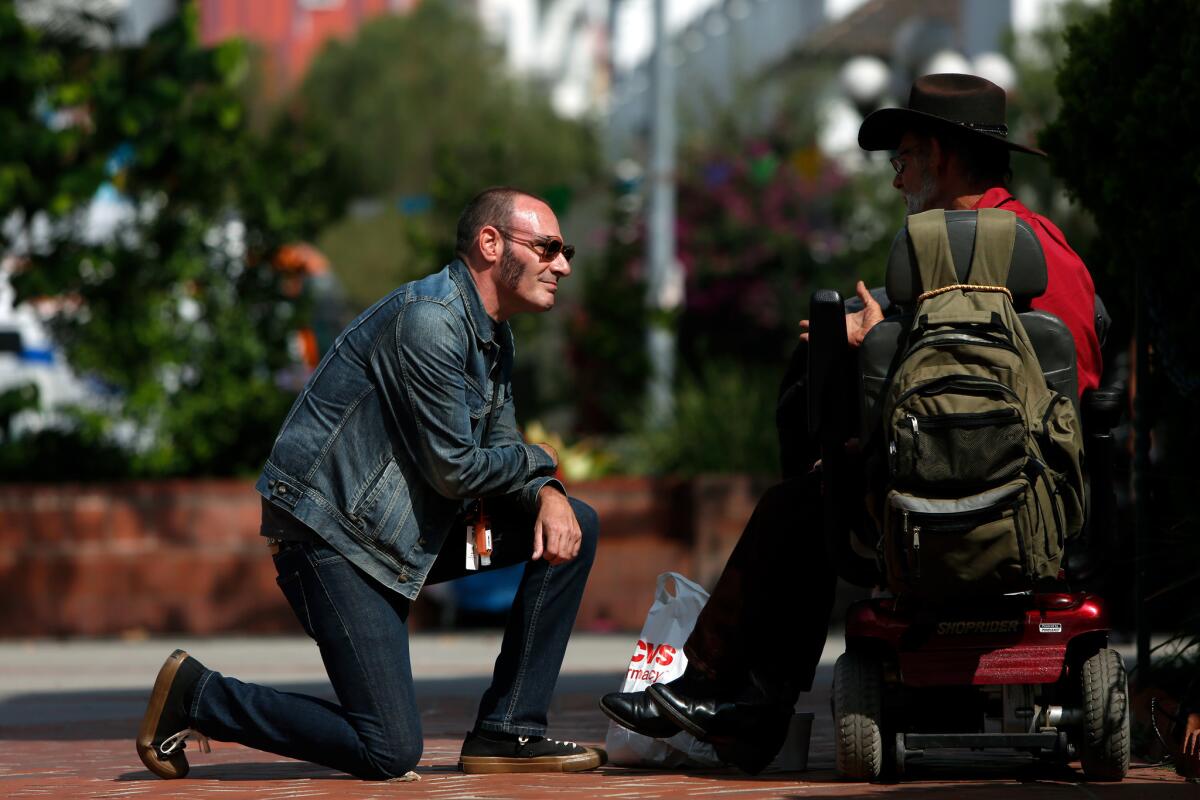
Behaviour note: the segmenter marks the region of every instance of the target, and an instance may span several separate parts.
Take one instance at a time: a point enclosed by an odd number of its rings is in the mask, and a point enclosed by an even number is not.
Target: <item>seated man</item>
[[[822,527],[820,474],[810,469],[769,489],[758,503],[684,648],[689,663],[683,676],[668,684],[657,684],[642,692],[608,694],[601,701],[602,710],[619,724],[645,735],[662,738],[684,730],[715,744],[720,755],[750,773],[762,770],[782,745],[798,693],[809,690],[824,646],[837,576],[835,555],[827,551]],[[975,76],[947,74],[921,77],[913,84],[908,107],[878,110],[866,118],[859,132],[859,144],[867,150],[893,149],[894,185],[903,195],[909,214],[935,209],[958,210],[998,207],[1012,211],[1032,226],[1046,255],[1048,288],[1032,305],[1059,316],[1076,340],[1079,391],[1098,386],[1101,356],[1093,316],[1095,290],[1089,273],[1056,226],[1016,201],[1006,187],[1010,151],[1046,155],[1006,139],[1004,90]],[[849,344],[856,349],[884,312],[860,280],[855,288],[864,308],[845,317]],[[765,656],[750,644],[769,639],[773,645]],[[790,635],[779,635],[780,620],[786,620]],[[802,321],[802,340],[807,341],[807,321]],[[807,359],[801,343],[800,364]],[[791,471],[785,454],[785,474]]]

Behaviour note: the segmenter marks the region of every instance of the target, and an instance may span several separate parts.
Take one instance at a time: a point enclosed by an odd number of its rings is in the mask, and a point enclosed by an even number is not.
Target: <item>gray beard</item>
[[[936,185],[932,175],[926,174],[924,179],[916,192],[912,193],[905,193],[904,198],[907,209],[910,214],[915,214],[927,210],[936,188]]]
[[[498,278],[500,283],[509,289],[515,291],[518,287],[523,270],[522,263],[517,259],[511,245],[505,248],[501,261],[498,266]]]

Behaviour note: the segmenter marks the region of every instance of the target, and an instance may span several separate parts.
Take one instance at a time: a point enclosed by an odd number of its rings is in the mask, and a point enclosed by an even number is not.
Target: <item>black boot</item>
[[[771,684],[752,674],[740,691],[730,696],[688,694],[693,684],[676,682],[652,685],[646,692],[667,718],[701,740],[712,743],[718,755],[724,760],[751,774],[761,772],[777,754],[785,741],[798,694],[791,685]]]
[[[645,691],[635,692],[611,693],[602,697],[599,703],[601,710],[611,719],[621,726],[641,735],[657,739],[668,738],[680,732],[682,728],[662,715],[655,703],[650,700]]]
[[[723,761],[730,763],[749,774],[757,774],[769,765],[784,745],[794,711],[793,707],[776,705],[755,707],[753,726],[738,737],[720,742],[714,742],[714,750]]]

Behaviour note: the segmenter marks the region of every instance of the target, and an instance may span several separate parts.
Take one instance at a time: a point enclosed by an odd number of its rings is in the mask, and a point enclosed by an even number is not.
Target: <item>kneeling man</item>
[[[410,666],[406,623],[412,601],[423,585],[460,577],[470,570],[526,563],[490,685],[461,750],[460,767],[468,772],[581,771],[600,765],[601,752],[545,737],[548,707],[595,551],[599,523],[593,509],[568,496],[554,475],[558,456],[550,446],[525,443],[516,427],[511,383],[514,349],[509,317],[553,308],[559,281],[569,275],[573,246],[564,244],[555,215],[544,201],[514,189],[494,187],[474,197],[457,222],[457,259],[435,274],[398,288],[351,322],[312,375],[283,424],[256,487],[263,498],[263,524],[283,592],[306,632],[317,642],[338,703],[237,681],[176,650],[160,670],[137,741],[137,752],[148,769],[164,778],[182,778],[188,770],[184,741],[209,737],[331,767],[365,779],[382,780],[404,776],[416,766],[424,747]]]

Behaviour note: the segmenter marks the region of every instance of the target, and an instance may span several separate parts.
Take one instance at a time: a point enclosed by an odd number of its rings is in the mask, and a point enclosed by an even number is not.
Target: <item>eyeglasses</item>
[[[575,245],[565,244],[561,238],[550,236],[542,236],[530,239],[523,239],[514,235],[512,231],[499,226],[493,226],[503,234],[506,239],[522,244],[538,255],[540,262],[550,262],[554,260],[561,254],[570,263],[575,253]]]
[[[914,152],[914,148],[906,148],[896,152],[895,156],[890,158],[890,162],[897,175],[902,175],[907,165],[903,159]]]

